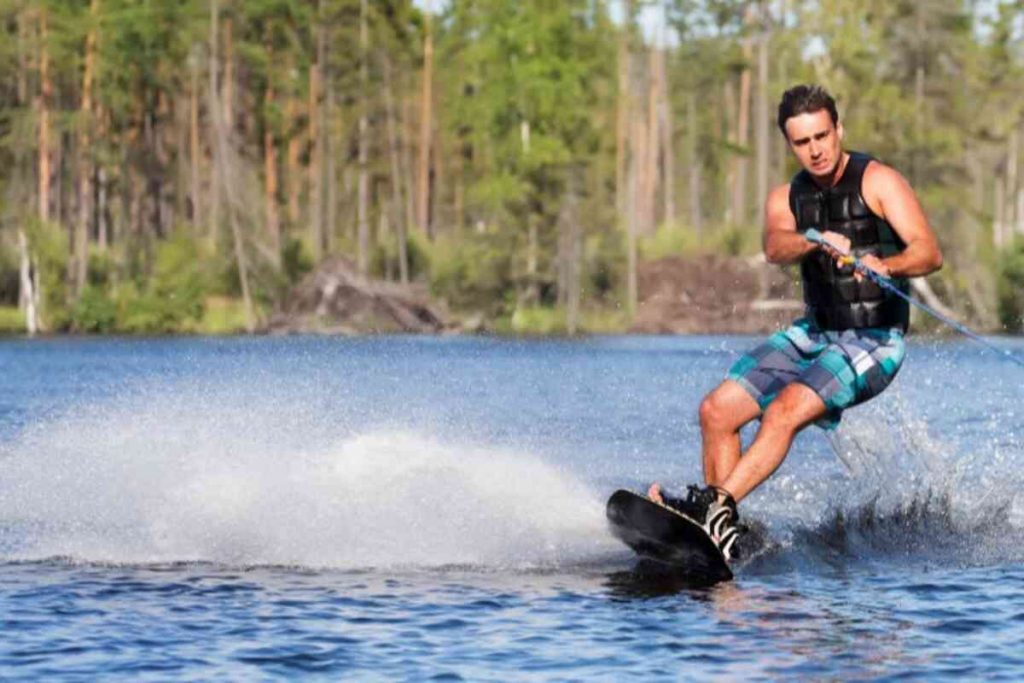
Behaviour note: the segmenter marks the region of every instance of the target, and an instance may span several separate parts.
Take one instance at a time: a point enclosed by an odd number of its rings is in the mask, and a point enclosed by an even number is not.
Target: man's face
[[[800,163],[812,176],[821,177],[830,176],[836,169],[842,158],[841,142],[843,135],[842,125],[835,126],[828,111],[823,109],[812,113],[803,113],[786,120],[785,125],[787,140],[792,151]]]

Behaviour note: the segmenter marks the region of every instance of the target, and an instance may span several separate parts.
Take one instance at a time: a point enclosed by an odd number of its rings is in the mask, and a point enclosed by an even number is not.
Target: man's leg
[[[720,486],[730,493],[736,502],[740,501],[772,474],[785,458],[796,434],[806,426],[825,415],[826,404],[812,389],[801,383],[794,383],[782,390],[765,412],[756,438]]]
[[[703,470],[706,484],[713,486],[722,486],[738,463],[741,455],[740,431],[742,427],[760,415],[761,410],[758,404],[740,384],[732,380],[726,380],[702,400],[699,412],[702,437]]]
[[[740,458],[740,428],[761,414],[760,406],[741,385],[732,380],[726,380],[704,398],[699,410],[702,436],[703,469],[706,483],[715,486],[721,486]],[[660,485],[656,482],[648,489],[648,497],[658,502],[662,501]]]

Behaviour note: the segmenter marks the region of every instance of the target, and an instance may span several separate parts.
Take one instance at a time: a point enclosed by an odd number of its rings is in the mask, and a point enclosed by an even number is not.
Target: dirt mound
[[[425,287],[417,285],[403,285],[370,279],[359,274],[354,264],[344,257],[331,256],[303,278],[286,297],[281,307],[269,320],[266,331],[272,333],[321,333],[325,334],[412,333],[426,334],[443,332],[452,326],[444,309],[431,299]]]
[[[744,258],[713,255],[703,255],[695,258],[671,257],[640,264],[638,272],[638,288],[639,308],[630,332],[653,334],[683,334],[766,333],[780,328],[799,316],[804,308],[793,275],[780,268],[766,263],[762,257]]]

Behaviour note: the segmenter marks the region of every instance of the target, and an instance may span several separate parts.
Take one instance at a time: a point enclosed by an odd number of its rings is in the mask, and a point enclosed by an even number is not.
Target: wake
[[[761,501],[761,513],[769,513],[772,547],[767,554],[772,561],[805,568],[843,566],[876,561],[964,567],[1024,561],[1024,481],[1019,464],[1024,457],[1024,448],[1003,434],[994,442],[966,440],[967,447],[932,433],[927,422],[916,417],[901,400],[884,410],[870,406],[847,414],[842,428],[828,438],[843,470],[830,477],[798,477],[786,474],[770,484],[771,499]]]
[[[128,564],[206,562],[238,566],[283,565],[342,569],[459,566],[524,569],[571,565],[617,548],[604,527],[603,494],[534,455],[477,444],[442,441],[423,434],[380,426],[363,432],[340,423],[332,430],[313,426],[278,405],[258,405],[229,396],[166,393],[137,396],[38,423],[18,436],[0,456],[0,558],[12,562],[61,557],[83,562]]]

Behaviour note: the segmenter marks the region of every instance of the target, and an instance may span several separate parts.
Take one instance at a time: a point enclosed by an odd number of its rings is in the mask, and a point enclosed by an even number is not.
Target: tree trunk
[[[190,124],[189,120],[191,103],[176,97],[171,105],[174,115],[174,131],[173,157],[177,171],[173,195],[174,217],[174,225],[191,220],[190,197],[191,180],[189,146]]]
[[[945,317],[953,319],[957,317],[955,312],[944,304],[933,291],[925,278],[910,278],[910,283],[913,291],[930,307]]]
[[[323,22],[323,9],[321,0],[317,4],[316,39],[316,61],[310,68],[309,121],[311,152],[309,168],[310,175],[311,233],[314,260],[318,262],[323,258],[325,241],[324,220],[324,168],[323,161],[325,149],[322,98],[321,92],[325,66],[326,48],[326,29]]]
[[[34,336],[39,329],[38,303],[38,289],[28,240],[23,228],[19,226],[17,230],[19,257],[19,309],[25,313],[25,329],[29,336]],[[18,14],[18,48],[17,104],[23,107],[28,101],[28,79],[29,61],[27,48],[29,28],[28,10],[23,9]]]
[[[453,193],[453,210],[452,223],[455,231],[461,233],[465,227],[465,162],[463,141],[459,138],[456,143],[456,150],[452,157]]]
[[[400,152],[396,129],[396,113],[394,103],[390,56],[386,50],[381,50],[380,54],[383,68],[386,125],[387,129],[390,169],[390,178],[392,198],[391,209],[397,239],[400,282],[406,284],[409,280],[409,270],[406,235],[408,219],[403,213],[404,205],[400,159]]]
[[[413,153],[413,141],[416,137],[415,124],[415,111],[416,105],[415,94],[411,94],[403,99],[402,109],[403,113],[400,123],[402,124],[401,150],[402,154],[402,173],[405,190],[406,214],[409,228],[414,227],[413,222],[418,221],[416,209],[417,193],[414,176]]]
[[[35,273],[32,263],[27,238],[24,231],[18,228],[18,237],[20,264],[19,271],[19,306],[24,310],[26,330],[30,337],[36,334],[39,328],[39,323],[37,311],[37,303],[38,299]]]
[[[299,105],[293,89],[294,85],[290,85],[289,90],[286,111],[286,128],[289,132],[286,156],[286,163],[287,211],[289,228],[294,229],[298,226],[300,219],[300,203],[301,185],[300,166],[301,140],[298,123],[299,115]],[[289,80],[291,80],[292,66],[289,70]]]
[[[776,171],[778,179],[786,179],[787,164],[789,151],[788,142],[785,135],[780,131],[773,130],[772,134],[776,136],[775,155]],[[786,59],[784,54],[781,54],[777,62],[777,68],[779,75],[779,81],[784,84],[788,89],[788,71]],[[781,16],[785,17],[788,10],[789,2],[784,2],[782,10],[784,12]],[[771,128],[775,128],[774,124]]]
[[[425,12],[423,60],[424,64],[423,69],[420,125],[417,206],[417,220],[419,228],[428,238],[432,236],[432,228],[430,220],[430,165],[432,141],[432,90],[433,68],[433,45],[430,1],[428,0]]]
[[[369,224],[369,209],[370,197],[368,159],[369,151],[369,133],[368,110],[370,105],[369,96],[369,40],[367,0],[360,0],[360,79],[361,85],[360,112],[358,124],[358,161],[359,173],[357,207],[358,226],[357,231],[357,267],[360,274],[366,276],[369,268],[370,235]]]
[[[189,148],[190,176],[189,180],[190,188],[190,219],[193,226],[198,228],[202,219],[201,200],[201,185],[200,166],[201,150],[199,120],[199,60],[195,50],[190,58],[191,76],[191,84],[189,96]]]
[[[17,15],[17,54],[18,58],[17,95],[17,101],[19,105],[24,105],[28,100],[28,52],[26,44],[29,39],[28,16],[27,18],[28,10],[23,8]]]
[[[911,159],[911,181],[914,187],[920,186],[923,181],[921,169],[922,163],[922,143],[924,139],[925,113],[925,62],[927,58],[925,50],[925,43],[927,36],[924,18],[925,10],[920,2],[913,4],[916,21],[917,52],[916,57],[914,96],[914,130],[910,140],[913,151]]]
[[[630,41],[633,13],[633,0],[625,0],[625,15],[619,34],[618,57],[618,79],[616,129],[616,164],[615,207],[620,220],[626,209],[628,189],[626,185],[628,146],[628,135],[631,119],[629,110],[631,89],[630,76],[632,71]]]
[[[1006,186],[1004,177],[998,176],[995,181],[994,198],[993,225],[993,243],[996,250],[1001,250],[1004,246],[1005,204]]]
[[[638,233],[637,206],[639,195],[639,169],[640,165],[638,155],[632,154],[627,169],[627,185],[628,189],[626,213],[627,219],[627,311],[631,317],[635,312],[637,307],[638,292],[637,263],[637,237]],[[631,138],[635,140],[640,139],[639,130],[642,126],[634,119],[631,123]]]
[[[698,155],[697,146],[698,131],[697,125],[696,99],[692,89],[687,95],[686,101],[687,107],[687,134],[686,139],[687,147],[690,218],[691,225],[700,241],[703,236],[703,211],[701,193],[701,163]]]
[[[658,106],[659,96],[657,58],[657,48],[651,46],[648,61],[648,90],[645,153],[643,232],[647,236],[655,232],[657,225],[657,218],[656,211],[659,174],[659,161],[658,156],[659,144]]]
[[[272,252],[272,265],[280,271],[281,265],[281,253],[282,245],[280,220],[278,212],[277,196],[278,192],[277,157],[277,148],[273,128],[271,124],[271,117],[264,115],[264,210],[267,234]],[[265,94],[265,112],[270,112],[274,104],[274,90],[272,85],[269,81]]]
[[[78,196],[77,200],[78,216],[74,237],[74,272],[73,285],[75,298],[80,297],[86,283],[88,267],[88,242],[90,217],[92,208],[91,195],[91,165],[89,159],[91,144],[92,114],[92,94],[95,66],[99,0],[90,0],[90,23],[86,37],[80,113],[80,131],[77,155]]]
[[[770,35],[767,28],[767,8],[762,17],[762,29],[759,37],[757,54],[758,58],[756,97],[755,127],[756,147],[756,207],[760,210],[765,206],[769,189],[769,168],[770,160],[768,94],[768,51]]]
[[[323,154],[321,158],[322,169],[324,226],[327,253],[333,253],[336,248],[335,241],[338,234],[338,224],[337,217],[338,205],[337,192],[339,181],[337,167],[337,158],[333,151],[333,141],[341,138],[342,123],[340,109],[335,108],[334,81],[330,78],[325,78],[324,101],[321,108],[322,114],[321,127],[323,138]],[[325,39],[325,44],[330,45],[329,34]]]
[[[105,251],[108,247],[110,241],[108,220],[107,181],[106,170],[102,166],[97,169],[97,209],[96,213],[97,227],[97,245],[101,251]]]
[[[740,75],[739,98],[739,107],[736,136],[736,143],[739,150],[735,155],[735,184],[733,185],[732,208],[733,223],[737,226],[744,226],[747,220],[747,181],[749,162],[748,149],[750,120],[751,80],[752,43],[748,36],[742,40],[742,49],[744,65]],[[747,7],[744,24],[749,27],[752,21],[753,3]]]
[[[630,129],[630,164],[632,181],[635,185],[630,218],[636,237],[647,233],[648,218],[649,150],[648,120],[645,116],[649,102],[644,90],[646,84],[644,80],[645,72],[643,60],[638,57],[635,63],[637,73],[631,79],[635,86],[633,105],[630,109],[631,116]]]
[[[237,205],[231,182],[227,186],[229,208],[228,215],[232,233],[235,255],[243,297],[243,303],[245,315],[245,325],[247,332],[251,333],[255,332],[255,318],[249,284],[247,261],[245,257],[241,231],[236,210]],[[222,145],[227,144],[222,141]]]
[[[50,215],[53,221],[65,225],[69,225],[65,211],[67,205],[64,194],[66,190],[66,184],[61,181],[66,177],[65,171],[66,133],[58,131],[52,139],[51,184],[51,193],[52,205]]]
[[[226,111],[219,100],[216,78],[216,51],[217,33],[216,18],[218,14],[218,0],[211,0],[211,53],[213,57],[211,67],[212,80],[210,92],[213,127],[215,165],[214,176],[221,179],[225,193],[228,222],[230,226],[235,256],[243,298],[246,330],[251,333],[255,330],[255,317],[249,283],[248,266],[238,214],[240,203],[236,190],[234,169],[228,169],[228,157],[230,149],[229,139],[232,131],[228,126],[224,116],[216,113]]]
[[[581,289],[580,283],[581,265],[581,232],[579,223],[578,208],[577,173],[576,169],[570,169],[567,181],[565,204],[563,210],[563,229],[566,233],[564,242],[566,246],[565,263],[565,280],[566,330],[569,335],[575,335],[578,330]]]
[[[53,87],[49,71],[48,28],[48,18],[46,8],[42,7],[39,11],[39,68],[40,90],[36,102],[38,122],[38,212],[40,220],[48,222],[50,215],[50,181],[51,171],[49,110]]]
[[[721,199],[725,211],[724,222],[730,225],[735,225],[738,221],[736,210],[736,189],[738,167],[735,156],[735,152],[730,151],[730,158],[724,161],[726,168],[724,192]],[[723,83],[723,118],[724,132],[732,149],[738,145],[737,134],[736,95],[731,78]]]
[[[664,204],[664,220],[671,225],[675,223],[676,215],[675,184],[675,162],[673,146],[673,139],[674,125],[669,94],[671,90],[668,86],[668,82],[665,55],[666,48],[661,48],[658,53],[659,106],[658,124],[661,135],[661,152],[664,180],[663,188]]]
[[[538,224],[539,218],[531,208],[527,217],[528,231],[526,275],[526,287],[524,301],[530,305],[535,305],[539,300],[538,266],[539,262],[539,229]]]
[[[219,157],[221,147],[217,138],[221,130],[222,112],[218,101],[219,85],[218,70],[219,66],[218,55],[219,29],[219,0],[210,0],[210,23],[208,75],[209,79],[208,96],[208,104],[210,124],[210,146],[212,161],[210,172],[210,204],[208,218],[208,230],[210,238],[216,243],[219,239],[219,227],[221,203],[221,179],[219,174],[222,163]]]
[[[1019,137],[1018,130],[1015,125],[1010,132],[1006,160],[1006,176],[1005,199],[1006,207],[1003,214],[1003,224],[1005,231],[1004,236],[1009,237],[1015,229],[1017,219],[1015,201],[1019,188],[1018,184],[1019,166]]]
[[[335,86],[334,79],[325,70],[324,87],[324,95],[321,111],[322,150],[321,161],[322,168],[321,172],[323,192],[322,206],[326,251],[333,254],[336,249],[336,240],[339,233],[337,215],[339,206],[338,195],[339,175],[337,167],[338,157],[333,153],[335,140],[341,139],[343,126],[340,107],[336,107]],[[328,50],[331,43],[330,26],[325,31],[325,66],[329,63]]]
[[[437,236],[442,225],[441,212],[441,198],[446,196],[447,179],[447,163],[448,157],[445,152],[444,128],[439,127],[436,117],[432,117],[434,121],[434,127],[431,134],[431,154],[430,169],[431,179],[430,200],[428,204],[428,224],[430,228],[428,236],[432,241]]]
[[[1024,235],[1024,188],[1018,188],[1016,196],[1016,233],[1019,235]]]
[[[233,17],[230,13],[224,17],[223,28],[224,54],[223,60],[222,101],[224,126],[228,132],[234,132],[235,120],[234,104],[235,100],[234,85],[234,64]],[[228,0],[229,5],[232,0]]]

